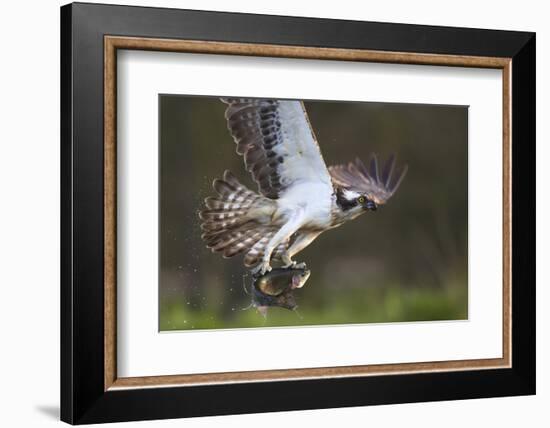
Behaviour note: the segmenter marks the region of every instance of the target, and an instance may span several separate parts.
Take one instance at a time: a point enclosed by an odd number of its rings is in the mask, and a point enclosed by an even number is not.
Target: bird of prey
[[[229,171],[225,171],[223,178],[214,180],[213,187],[217,196],[205,198],[205,208],[199,212],[203,232],[202,237],[208,248],[227,257],[244,254],[244,265],[260,275],[271,270],[271,262],[278,262],[284,267],[305,267],[305,263],[297,263],[291,259],[325,231],[336,227],[368,211],[375,211],[379,205],[385,204],[398,188],[407,170],[407,166],[396,172],[393,154],[380,171],[376,154],[372,154],[367,168],[359,158],[345,165],[326,166],[303,103],[291,100],[222,98],[226,106],[225,116],[230,133],[236,145],[236,152],[244,158],[245,167],[258,187],[258,193],[246,187]]]

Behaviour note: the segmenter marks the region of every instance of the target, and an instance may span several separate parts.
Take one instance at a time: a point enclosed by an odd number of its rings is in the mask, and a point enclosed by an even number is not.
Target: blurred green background
[[[242,158],[237,155],[224,118],[225,105],[216,98],[162,94],[159,98],[160,118],[160,223],[159,325],[161,331],[174,330],[355,323],[420,321],[466,319],[468,295],[467,225],[468,217],[467,147],[468,109],[462,106],[306,101],[305,105],[327,165],[346,162],[358,156],[367,162],[371,152],[376,152],[383,161],[392,153],[398,154],[398,164],[408,163],[409,171],[400,188],[388,204],[338,228],[323,234],[293,259],[306,262],[311,271],[311,277],[303,288],[294,292],[299,308],[296,312],[271,307],[266,319],[250,306],[250,298],[243,289],[243,281],[250,281],[240,255],[230,260],[212,253],[202,243],[200,224],[197,213],[204,198],[212,194],[211,182],[229,168],[247,187],[257,190],[251,178],[244,170]]]

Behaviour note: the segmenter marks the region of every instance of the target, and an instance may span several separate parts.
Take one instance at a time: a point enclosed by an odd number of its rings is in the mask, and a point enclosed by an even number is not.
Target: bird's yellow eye
[[[360,204],[364,204],[366,199],[365,198],[364,196],[360,196],[358,199],[358,201]]]

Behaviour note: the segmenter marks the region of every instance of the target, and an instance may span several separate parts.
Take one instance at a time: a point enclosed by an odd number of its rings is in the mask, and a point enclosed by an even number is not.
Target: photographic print
[[[159,250],[159,327],[161,331],[455,320],[468,318],[468,107],[462,106],[196,96],[159,94]]]
[[[527,395],[536,393],[535,252],[535,33],[446,27],[77,3],[61,7],[61,163],[60,356],[61,420],[75,424],[114,422],[462,399]]]

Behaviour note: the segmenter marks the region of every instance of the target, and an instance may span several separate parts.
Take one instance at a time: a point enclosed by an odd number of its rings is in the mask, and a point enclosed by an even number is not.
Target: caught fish
[[[249,293],[252,295],[252,304],[261,314],[265,316],[269,307],[280,307],[291,310],[295,310],[297,306],[292,290],[303,287],[310,275],[310,270],[306,268],[276,268],[261,276],[253,277],[253,281],[251,289]]]

